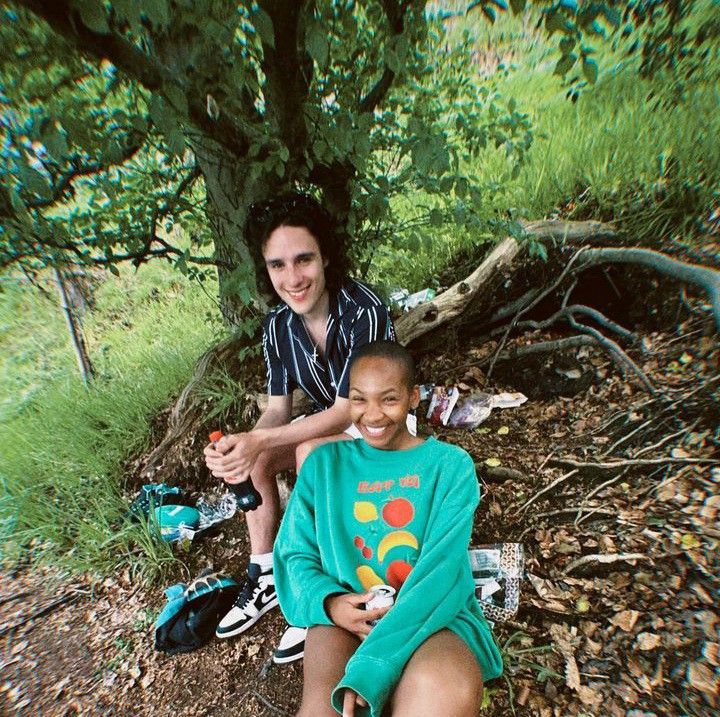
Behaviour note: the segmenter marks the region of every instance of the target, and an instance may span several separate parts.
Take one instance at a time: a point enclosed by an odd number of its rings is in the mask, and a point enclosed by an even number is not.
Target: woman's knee
[[[449,709],[448,714],[474,714],[481,704],[483,687],[482,679],[479,673],[471,670],[451,671],[446,669],[440,664],[427,663],[402,676],[403,686],[402,695],[409,696],[418,703],[428,707],[433,704],[437,705],[441,713],[443,708]]]
[[[456,635],[443,631],[430,638],[415,654],[407,664],[395,693],[394,705],[400,707],[401,702],[406,710],[411,705],[421,705],[425,709],[432,705],[437,705],[440,712],[455,715],[475,714],[482,701],[483,686],[482,673],[474,655],[464,643]]]

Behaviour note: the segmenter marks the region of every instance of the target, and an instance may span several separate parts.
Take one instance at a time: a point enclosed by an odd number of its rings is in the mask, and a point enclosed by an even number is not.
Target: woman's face
[[[349,398],[351,419],[368,445],[385,450],[403,450],[415,444],[417,439],[411,435],[407,427],[407,417],[409,410],[419,405],[419,387],[408,388],[405,368],[396,361],[383,357],[367,356],[356,360],[351,369]]]
[[[279,296],[295,313],[310,318],[327,307],[327,292],[325,282],[325,268],[328,262],[322,258],[317,239],[304,227],[280,226],[271,233],[263,248],[263,255],[271,283]]]

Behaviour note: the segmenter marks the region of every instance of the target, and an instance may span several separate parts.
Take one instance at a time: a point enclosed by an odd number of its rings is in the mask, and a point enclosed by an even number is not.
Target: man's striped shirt
[[[326,347],[324,357],[317,352],[301,317],[284,304],[270,311],[265,320],[263,328],[263,348],[268,380],[268,395],[288,395],[297,387],[301,388],[320,410],[328,408],[335,402],[336,395],[346,399],[349,394],[349,365],[354,350],[374,340],[395,340],[395,333],[388,309],[379,297],[365,285],[351,279],[340,290],[335,297],[331,296],[326,331]]]

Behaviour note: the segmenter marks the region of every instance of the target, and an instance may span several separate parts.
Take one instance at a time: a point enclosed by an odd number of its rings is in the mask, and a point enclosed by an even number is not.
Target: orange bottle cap
[[[210,441],[214,443],[223,438],[223,434],[222,431],[214,431],[209,434],[209,437]]]

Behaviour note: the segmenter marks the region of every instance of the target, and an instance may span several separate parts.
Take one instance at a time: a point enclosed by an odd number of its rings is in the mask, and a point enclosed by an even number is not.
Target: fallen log
[[[478,296],[481,290],[487,291],[490,284],[507,276],[516,259],[524,253],[524,246],[513,237],[505,237],[467,278],[458,282],[429,302],[421,305],[402,315],[395,323],[398,340],[405,345],[461,315]],[[575,221],[542,220],[533,222],[520,222],[526,237],[539,241],[565,242],[572,245],[591,244],[616,238],[615,229],[610,225],[595,221]],[[491,307],[496,302],[490,302]]]

